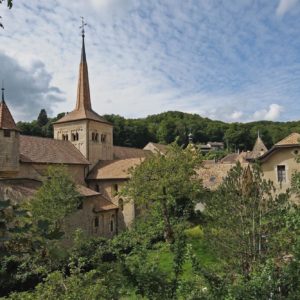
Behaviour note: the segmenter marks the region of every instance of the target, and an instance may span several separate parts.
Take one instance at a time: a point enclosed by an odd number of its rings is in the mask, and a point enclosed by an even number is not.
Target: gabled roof
[[[0,104],[0,129],[6,129],[17,130],[17,128],[14,120],[4,100],[2,100]]]
[[[145,158],[139,157],[141,158],[132,158],[122,159],[103,161],[98,162],[94,168],[92,170],[88,176],[87,180],[97,180],[120,179],[129,179],[130,177],[129,170],[134,167],[135,167],[143,162]]]
[[[258,158],[261,162],[262,161],[266,160],[269,156],[275,152],[276,152],[283,148],[298,147],[300,147],[300,134],[298,133],[291,133],[290,135],[278,142],[269,150],[260,157]]]
[[[275,144],[275,146],[286,145],[299,145],[300,143],[300,134],[298,133],[291,133],[291,134]]]
[[[113,149],[113,153],[114,159],[120,159],[135,158],[149,157],[152,153],[151,151],[137,148],[125,147],[118,146],[114,146]]]
[[[21,162],[26,163],[35,163],[58,164],[72,164],[89,165],[90,163],[72,143],[68,141],[57,140],[48,138],[44,138],[29,136],[24,136],[20,135],[20,158]]]

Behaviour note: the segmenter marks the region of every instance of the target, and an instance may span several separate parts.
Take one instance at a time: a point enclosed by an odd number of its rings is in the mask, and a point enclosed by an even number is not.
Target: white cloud
[[[235,120],[239,120],[243,115],[244,113],[241,111],[235,111],[231,114],[230,118],[231,116],[231,119]]]
[[[277,104],[271,104],[268,109],[264,109],[256,111],[253,115],[253,118],[256,120],[268,120],[273,121],[278,119],[283,111],[284,111],[284,108],[281,106]]]
[[[300,0],[280,0],[280,1],[276,10],[276,14],[279,16],[282,16],[292,9],[299,1]]]

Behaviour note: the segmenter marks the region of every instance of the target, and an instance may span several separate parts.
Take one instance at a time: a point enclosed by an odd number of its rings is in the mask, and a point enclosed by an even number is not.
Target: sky
[[[0,79],[4,79],[6,101],[17,121],[35,119],[42,108],[46,109],[49,116],[73,110],[75,106],[81,46],[80,17],[84,16],[87,23],[86,32],[86,47],[93,109],[100,114],[118,114],[127,118],[138,118],[171,110],[199,114],[204,117],[231,122],[246,122],[258,120],[288,121],[300,120],[300,0],[105,0],[54,0],[50,1],[30,0],[14,0],[14,6],[10,11],[2,4],[0,8],[4,30],[0,29]]]

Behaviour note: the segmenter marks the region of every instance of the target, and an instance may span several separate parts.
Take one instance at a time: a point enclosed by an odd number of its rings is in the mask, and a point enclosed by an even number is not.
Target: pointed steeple
[[[268,150],[262,140],[260,136],[259,132],[258,130],[258,135],[255,144],[251,153],[252,158],[256,158],[261,156],[262,155],[266,152],[268,151]]]
[[[85,32],[84,28],[86,24],[82,18],[82,40],[81,59],[79,71],[79,76],[77,93],[77,97],[76,110],[92,110],[90,96],[89,80],[88,75],[88,69],[86,57],[85,44]]]
[[[17,130],[17,128],[14,120],[5,102],[4,92],[5,90],[2,82],[2,99],[0,105],[0,129],[4,129]]]
[[[62,123],[81,120],[93,120],[98,122],[110,124],[109,122],[95,112],[93,111],[91,103],[89,83],[88,68],[86,56],[85,43],[85,29],[86,24],[82,17],[82,25],[80,28],[82,29],[81,36],[82,34],[82,39],[81,58],[79,70],[79,75],[77,91],[77,97],[76,106],[74,110],[67,114],[56,122],[57,124]]]

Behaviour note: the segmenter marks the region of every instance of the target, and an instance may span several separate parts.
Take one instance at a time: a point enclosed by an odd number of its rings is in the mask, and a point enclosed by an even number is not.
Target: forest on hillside
[[[166,144],[172,143],[177,138],[180,145],[187,144],[188,140],[188,133],[193,133],[194,143],[205,143],[211,141],[219,141],[224,142],[229,151],[244,150],[251,150],[256,139],[258,132],[268,148],[292,132],[300,132],[300,121],[286,122],[259,121],[247,123],[228,123],[204,118],[197,114],[192,114],[175,111],[170,111],[155,115],[151,115],[145,118],[127,119],[118,115],[104,115],[104,117],[114,125],[114,145],[142,148],[149,142],[156,142]],[[64,115],[64,113],[59,114],[54,118],[48,118],[46,111],[43,108],[36,120],[29,122],[18,122],[17,125],[22,134],[27,135],[49,137],[53,137],[53,123]]]

